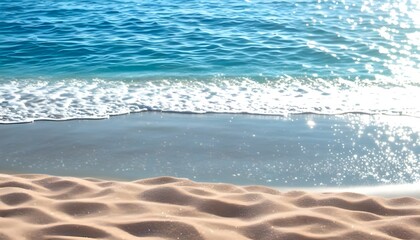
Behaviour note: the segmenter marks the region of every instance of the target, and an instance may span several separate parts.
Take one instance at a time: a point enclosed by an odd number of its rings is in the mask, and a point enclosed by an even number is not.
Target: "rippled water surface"
[[[415,103],[420,91],[420,6],[418,1],[328,1],[265,1],[213,0],[199,1],[165,0],[152,1],[124,0],[103,1],[89,0],[35,1],[17,0],[0,2],[0,121],[4,123],[24,122],[42,119],[100,118],[115,114],[148,110],[182,112],[234,112],[283,115],[308,112],[327,114],[340,114],[344,112],[420,116],[420,107]]]

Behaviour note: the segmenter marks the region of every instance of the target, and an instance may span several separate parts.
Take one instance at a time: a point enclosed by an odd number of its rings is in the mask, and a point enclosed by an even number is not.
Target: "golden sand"
[[[249,239],[394,239],[420,239],[420,200],[412,197],[390,198],[375,197],[353,193],[320,193],[297,191],[284,192],[261,186],[240,186],[225,184],[199,183],[184,179],[164,177],[127,182],[42,175],[12,175],[0,174],[0,240],[19,239],[190,239],[196,240],[207,239],[230,239],[234,240]]]

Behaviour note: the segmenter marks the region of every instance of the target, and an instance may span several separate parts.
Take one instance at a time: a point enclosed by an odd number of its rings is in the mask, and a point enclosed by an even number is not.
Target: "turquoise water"
[[[108,1],[82,0],[40,1],[17,0],[0,2],[0,122],[5,123],[28,122],[41,119],[106,118],[112,115],[144,111],[242,113],[282,115],[305,113],[329,114],[356,113],[420,116],[420,107],[416,100],[420,92],[420,7],[418,1],[241,1],[237,0],[223,1],[210,0],[200,1],[167,0],[153,1],[122,0]]]

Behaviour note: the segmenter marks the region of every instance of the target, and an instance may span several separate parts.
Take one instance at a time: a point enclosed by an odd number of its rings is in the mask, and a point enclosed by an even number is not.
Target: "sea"
[[[92,176],[130,179],[168,175],[206,181],[223,181],[241,184],[285,185],[290,186],[413,184],[420,183],[420,2],[416,0],[225,0],[36,0],[2,0],[0,8],[0,171]]]

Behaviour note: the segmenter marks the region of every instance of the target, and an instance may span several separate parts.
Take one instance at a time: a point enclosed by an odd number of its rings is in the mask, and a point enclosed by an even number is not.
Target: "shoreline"
[[[59,122],[40,122],[18,125],[0,125],[0,170],[0,239],[108,239],[189,239],[200,240],[233,239],[241,240],[258,239],[369,239],[377,240],[414,239],[420,235],[420,194],[416,161],[418,133],[415,122],[402,117],[396,123],[392,118],[354,115],[334,117],[313,115],[295,116],[288,118],[223,114],[219,115],[200,115],[157,113],[144,113],[116,117],[101,121],[82,120]],[[389,180],[385,186],[381,179]]]
[[[282,118],[286,119],[296,117],[314,116],[327,117],[331,117],[362,116],[370,116],[379,118],[383,117],[388,118],[396,117],[409,118],[413,118],[415,119],[420,118],[420,116],[399,113],[389,114],[378,114],[358,111],[348,112],[328,113],[306,112],[299,113],[281,114],[260,113],[244,112],[193,112],[187,111],[183,112],[173,111],[151,110],[147,110],[143,111],[135,112],[131,112],[116,114],[111,114],[107,116],[101,117],[85,117],[63,118],[58,119],[50,118],[43,118],[30,120],[19,122],[4,122],[0,121],[0,126],[5,125],[15,125],[30,124],[40,122],[57,122],[80,121],[98,121],[116,118],[124,116],[134,115],[141,114],[159,114],[192,115],[216,116],[219,115],[244,116],[247,117],[265,117]]]
[[[406,197],[415,198],[420,200],[420,182],[399,184],[388,184],[365,186],[343,186],[321,187],[303,187],[273,186],[257,184],[249,184],[247,185],[213,181],[214,182],[197,181],[184,177],[177,177],[168,175],[149,178],[126,180],[128,179],[105,177],[99,177],[63,175],[56,175],[40,173],[26,173],[10,172],[0,171],[0,178],[10,176],[22,177],[24,178],[27,176],[40,177],[44,176],[62,178],[72,178],[91,181],[127,182],[127,183],[150,179],[157,179],[162,178],[177,179],[185,181],[196,182],[204,184],[219,184],[234,185],[240,187],[258,187],[269,188],[281,192],[303,192],[321,194],[325,193],[329,194],[352,193],[374,197],[385,198],[402,198]]]

